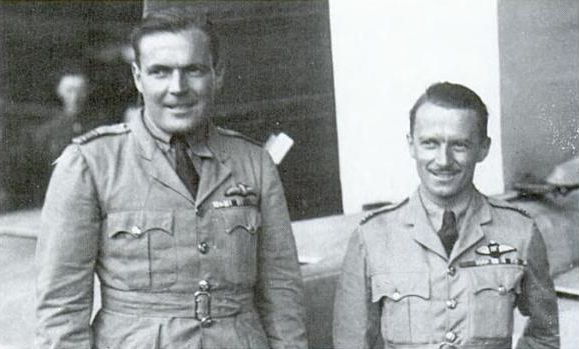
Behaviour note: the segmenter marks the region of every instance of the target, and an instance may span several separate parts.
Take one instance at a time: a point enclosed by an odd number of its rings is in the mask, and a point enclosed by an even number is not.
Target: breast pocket
[[[224,234],[226,258],[228,261],[225,266],[225,275],[228,281],[239,284],[253,285],[256,277],[257,247],[258,234],[261,223],[261,216],[257,207],[251,206],[238,207],[219,209],[222,221],[222,231]]]
[[[524,272],[524,266],[489,265],[469,269],[472,287],[470,313],[470,322],[473,338],[505,338],[512,336],[513,324],[513,312],[515,304],[516,295],[520,293],[520,285]]]
[[[390,272],[376,274],[371,277],[372,297],[372,302],[380,302],[382,311],[381,318],[382,333],[385,334],[385,341],[392,343],[427,343],[430,336],[432,324],[430,308],[430,280],[428,272]]]
[[[110,274],[111,278],[120,282],[128,289],[132,290],[141,289],[160,289],[168,287],[175,283],[177,278],[177,270],[175,244],[175,239],[173,229],[173,216],[171,212],[144,211],[137,211],[133,212],[121,212],[109,214],[106,220],[104,241],[101,261],[103,272]]]

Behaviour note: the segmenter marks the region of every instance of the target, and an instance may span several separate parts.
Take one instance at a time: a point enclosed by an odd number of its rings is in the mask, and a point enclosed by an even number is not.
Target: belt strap
[[[134,315],[149,317],[186,317],[195,318],[201,321],[205,319],[229,317],[254,310],[253,292],[237,293],[221,291],[186,293],[127,291],[119,290],[104,286],[101,288],[102,300],[102,309]]]

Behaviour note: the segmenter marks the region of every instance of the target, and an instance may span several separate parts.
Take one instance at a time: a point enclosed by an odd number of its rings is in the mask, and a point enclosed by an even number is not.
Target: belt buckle
[[[209,327],[214,322],[211,318],[211,294],[206,291],[197,291],[194,293],[195,301],[195,319],[201,322],[201,327]]]

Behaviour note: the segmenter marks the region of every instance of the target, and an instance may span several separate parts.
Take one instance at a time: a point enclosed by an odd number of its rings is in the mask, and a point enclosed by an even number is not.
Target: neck
[[[205,142],[207,137],[207,132],[209,124],[209,120],[204,120],[204,121],[195,127],[195,128],[184,133],[182,135],[187,141],[188,144],[192,146],[192,145]],[[150,115],[144,109],[143,116],[144,124],[152,135],[156,138],[166,143],[170,143],[170,140],[173,135],[163,130],[155,124]]]
[[[437,206],[443,209],[456,210],[461,208],[467,205],[476,189],[472,183],[468,188],[457,195],[450,197],[436,197],[432,195],[421,185],[419,188],[421,195]]]

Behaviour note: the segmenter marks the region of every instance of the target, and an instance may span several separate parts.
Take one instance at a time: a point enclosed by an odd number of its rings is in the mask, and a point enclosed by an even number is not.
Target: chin
[[[193,118],[189,119],[184,119],[172,120],[168,128],[172,133],[185,133],[194,130],[198,127],[203,124],[206,118]]]
[[[426,189],[432,194],[431,195],[440,199],[449,199],[454,197],[458,195],[458,191],[454,188],[443,187],[439,186],[432,186]]]
[[[434,193],[436,196],[442,199],[450,199],[455,197],[459,194],[455,191],[438,191]]]

